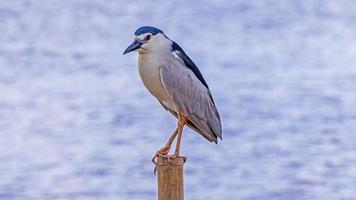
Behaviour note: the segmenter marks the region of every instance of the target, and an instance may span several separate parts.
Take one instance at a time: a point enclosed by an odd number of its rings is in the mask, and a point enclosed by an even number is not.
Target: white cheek
[[[148,43],[146,43],[142,45],[141,46],[138,50],[139,53],[144,54],[149,52],[150,50],[150,44]]]
[[[141,47],[147,49],[149,49],[150,45],[149,43],[144,43],[146,44],[142,44]]]

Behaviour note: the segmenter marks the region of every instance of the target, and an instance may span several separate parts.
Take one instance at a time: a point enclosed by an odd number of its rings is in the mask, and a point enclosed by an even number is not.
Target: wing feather
[[[193,72],[182,63],[178,61],[169,66],[165,66],[160,69],[161,80],[166,91],[178,107],[180,113],[188,117],[189,120],[188,125],[210,141],[217,143],[217,137],[221,138],[221,124],[220,117],[210,93],[209,89],[195,76]],[[173,114],[175,111],[169,111]]]

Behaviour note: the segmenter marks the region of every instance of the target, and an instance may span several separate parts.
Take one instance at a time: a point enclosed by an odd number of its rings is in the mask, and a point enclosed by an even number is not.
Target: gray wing
[[[205,87],[189,68],[185,67],[183,63],[177,61],[173,65],[162,67],[160,73],[162,82],[166,91],[177,105],[180,113],[188,117],[189,121],[188,126],[192,128],[210,141],[217,143],[217,137],[221,138],[222,134],[220,117],[211,95],[209,89]],[[175,116],[177,115],[175,112],[164,106],[168,110]]]

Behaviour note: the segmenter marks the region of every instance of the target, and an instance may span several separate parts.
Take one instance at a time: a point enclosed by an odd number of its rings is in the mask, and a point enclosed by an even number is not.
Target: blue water
[[[181,45],[200,68],[211,89],[222,118],[225,139],[216,146],[186,128],[183,138],[182,154],[189,157],[185,167],[185,197],[189,200],[293,200],[356,200],[356,3],[352,1],[324,1],[320,0],[282,1],[130,1],[72,0],[63,1],[7,0],[0,3],[0,199],[100,199],[131,200],[156,199],[156,178],[153,174],[153,165],[150,160],[154,152],[164,144],[176,125],[175,119],[158,104],[144,88],[137,73],[137,54],[121,55],[133,39],[133,33],[140,25],[154,25],[164,30],[167,35]]]

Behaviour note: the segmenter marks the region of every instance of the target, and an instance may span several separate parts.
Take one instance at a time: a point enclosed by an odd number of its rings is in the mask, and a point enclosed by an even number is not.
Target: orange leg
[[[181,140],[182,136],[183,128],[187,121],[187,117],[184,116],[180,114],[178,114],[178,134],[176,146],[175,153],[174,151],[173,157],[179,157],[180,148]]]
[[[165,155],[167,155],[168,154],[171,147],[172,143],[177,135],[178,131],[178,128],[177,128],[170,137],[165,146],[159,150],[159,153]]]
[[[159,155],[166,155],[168,154],[171,147],[172,143],[177,135],[178,131],[178,128],[175,129],[175,130],[168,140],[165,146],[160,149],[155,155],[152,159],[152,162],[156,163],[155,162],[155,158]]]
[[[183,157],[179,155],[183,128],[187,121],[188,121],[187,117],[184,116],[180,114],[178,114],[178,127],[170,137],[166,145],[157,152],[152,159],[152,162],[156,164],[155,160],[157,156],[165,157],[169,159],[173,158],[177,158],[179,157],[184,159],[184,163],[186,161],[186,157]],[[177,140],[176,147],[175,151],[173,155],[166,155],[168,154],[171,147],[171,145],[177,135],[178,135]]]

